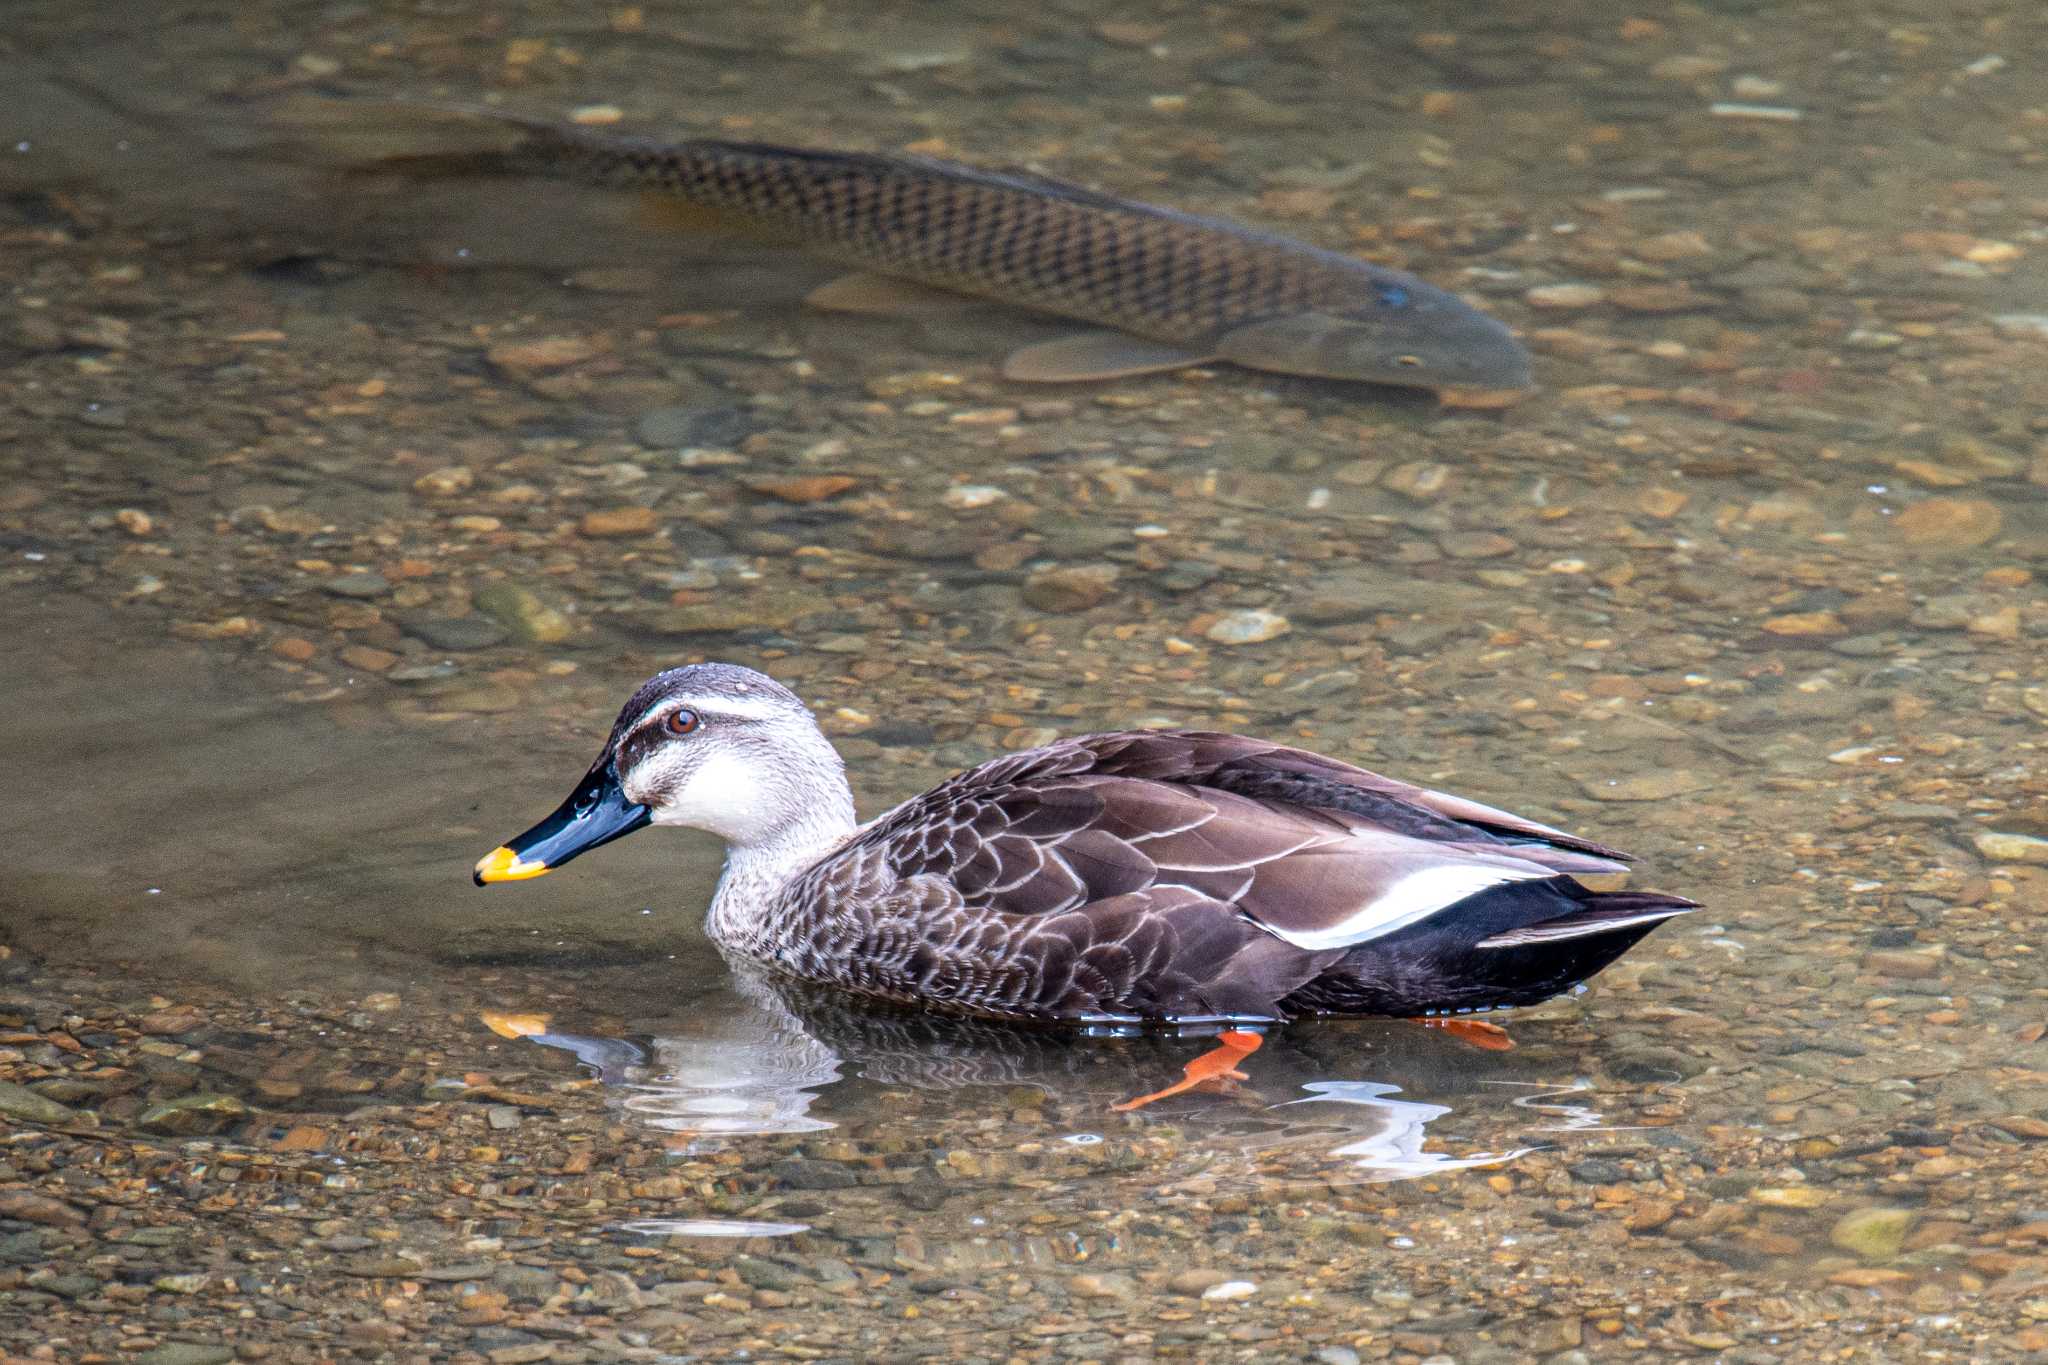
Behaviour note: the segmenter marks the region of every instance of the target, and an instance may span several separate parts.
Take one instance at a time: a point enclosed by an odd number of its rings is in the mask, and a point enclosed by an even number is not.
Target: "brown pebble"
[[[795,504],[807,504],[826,500],[856,487],[859,481],[853,477],[841,475],[814,475],[808,476],[755,478],[747,480],[745,485],[752,491]]]
[[[1327,216],[1335,206],[1337,197],[1334,191],[1317,188],[1289,188],[1265,191],[1258,200],[1259,211],[1268,217],[1313,219]]]
[[[1168,1285],[1172,1292],[1188,1297],[1198,1298],[1209,1289],[1232,1278],[1227,1272],[1213,1268],[1191,1268],[1177,1273],[1169,1280]]]
[[[278,656],[292,662],[303,663],[313,658],[317,652],[315,647],[311,642],[299,637],[287,637],[272,643],[272,652]]]
[[[1958,551],[1979,547],[1994,539],[2003,528],[2003,514],[1996,505],[1984,499],[1933,497],[1914,504],[1900,511],[1892,523],[1908,545],[1939,551]]]
[[[205,1016],[197,1010],[182,1008],[174,1008],[154,1012],[143,1016],[136,1021],[136,1027],[144,1034],[160,1036],[178,1034],[193,1030],[205,1022]]]
[[[1899,979],[1932,979],[1941,975],[1944,953],[1938,949],[1933,951],[1923,950],[1877,950],[1866,953],[1861,960],[1863,969],[1874,974]]]
[[[86,1215],[65,1201],[20,1190],[0,1190],[0,1218],[14,1219],[47,1226],[79,1226],[87,1221]]]
[[[1832,638],[1848,634],[1848,629],[1833,611],[1822,611],[1787,614],[1768,618],[1761,625],[1765,632],[1783,637]]]
[[[470,487],[474,480],[473,472],[465,467],[452,466],[431,471],[416,478],[412,485],[414,491],[426,496],[449,496],[464,491]]]
[[[1992,1121],[1992,1125],[2011,1135],[2031,1140],[2048,1140],[2048,1119],[2027,1115],[2010,1115]]]
[[[486,354],[491,364],[507,371],[520,372],[538,372],[564,368],[589,359],[603,352],[606,348],[598,342],[584,338],[556,336],[527,341],[502,343],[489,347]]]
[[[578,529],[583,536],[594,538],[620,537],[646,534],[657,528],[658,518],[653,507],[628,506],[593,511],[582,517]]]
[[[1637,496],[1637,506],[1644,514],[1660,520],[1668,519],[1674,516],[1689,503],[1689,495],[1669,488],[1652,487],[1644,490]]]
[[[338,651],[338,657],[344,664],[369,672],[383,672],[398,662],[399,656],[392,652],[365,645],[350,645]]]
[[[1663,1227],[1671,1221],[1677,1212],[1678,1205],[1670,1201],[1642,1200],[1631,1212],[1625,1223],[1631,1233],[1642,1233],[1654,1231]]]
[[[1494,532],[1449,532],[1439,537],[1438,545],[1445,555],[1454,559],[1473,559],[1496,558],[1514,553],[1516,546],[1511,539]]]
[[[1605,301],[1605,292],[1597,286],[1580,283],[1561,283],[1535,287],[1525,292],[1524,299],[1531,307],[1549,310],[1569,310],[1591,307]]]
[[[1111,564],[1055,567],[1034,573],[1026,580],[1022,592],[1025,603],[1038,611],[1062,613],[1083,611],[1100,603],[1108,594],[1120,571]]]

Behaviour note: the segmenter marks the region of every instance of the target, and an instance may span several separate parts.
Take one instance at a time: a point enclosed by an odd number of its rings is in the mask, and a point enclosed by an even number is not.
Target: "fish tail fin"
[[[393,175],[416,179],[509,174],[517,169],[516,155],[537,126],[533,121],[476,106],[437,103],[391,98],[365,99],[296,95],[264,103],[259,114],[274,154],[320,166],[346,176]]]

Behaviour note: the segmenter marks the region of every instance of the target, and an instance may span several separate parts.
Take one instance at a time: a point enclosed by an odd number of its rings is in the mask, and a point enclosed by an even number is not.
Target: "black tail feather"
[[[1652,892],[1599,893],[1588,890],[1571,878],[1559,877],[1493,887],[1402,931],[1354,946],[1341,965],[1284,1002],[1292,1010],[1412,1016],[1532,1005],[1577,986],[1609,965],[1663,922],[1696,908],[1692,901]]]

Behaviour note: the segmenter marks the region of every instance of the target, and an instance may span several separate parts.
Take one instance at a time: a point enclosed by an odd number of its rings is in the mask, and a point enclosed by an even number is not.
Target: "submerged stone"
[[[16,1083],[0,1081],[0,1115],[16,1121],[49,1124],[64,1124],[78,1117],[72,1109]]]
[[[1835,1246],[1869,1260],[1886,1260],[1898,1254],[1906,1235],[1918,1216],[1913,1210],[1893,1207],[1873,1207],[1854,1211],[1843,1216],[1830,1230],[1829,1240]]]
[[[248,1115],[251,1111],[244,1102],[233,1096],[216,1093],[198,1093],[159,1103],[144,1111],[136,1120],[136,1125],[146,1131],[176,1135],[202,1135],[219,1133]]]
[[[553,644],[568,639],[574,626],[566,614],[546,602],[530,589],[514,583],[493,583],[476,592],[474,600],[476,608],[495,620],[515,637],[528,644]]]

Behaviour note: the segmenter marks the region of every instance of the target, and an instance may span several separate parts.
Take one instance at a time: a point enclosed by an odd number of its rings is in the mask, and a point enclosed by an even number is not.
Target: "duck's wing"
[[[1079,738],[995,761],[956,777],[879,819],[856,840],[867,856],[881,858],[896,878],[959,896],[963,911],[1063,920],[1144,913],[1167,915],[1188,931],[1210,919],[1215,951],[1239,949],[1245,927],[1309,953],[1338,950],[1403,929],[1495,886],[1574,873],[1617,872],[1625,866],[1612,850],[1490,807],[1421,789],[1291,747],[1207,732],[1128,732]]]
[[[1486,847],[1509,846],[1519,855],[1566,873],[1614,873],[1627,870],[1628,855],[1559,829],[1469,799],[1423,788],[1295,747],[1223,733],[1195,731],[1132,731],[1085,737],[1074,742],[1097,753],[1097,771],[1223,790],[1253,798],[1360,819],[1386,830],[1429,842]]]

